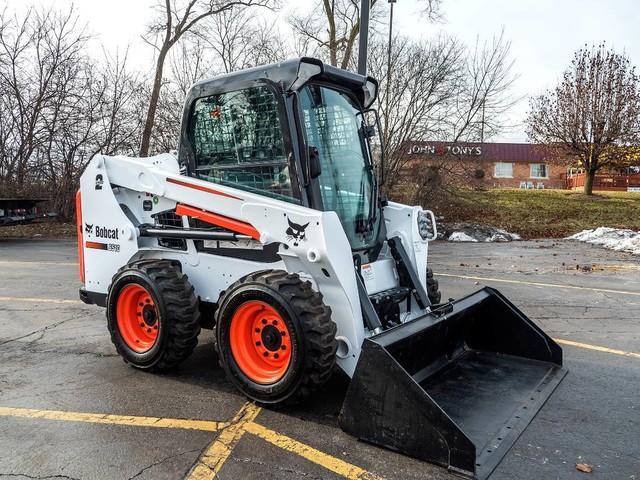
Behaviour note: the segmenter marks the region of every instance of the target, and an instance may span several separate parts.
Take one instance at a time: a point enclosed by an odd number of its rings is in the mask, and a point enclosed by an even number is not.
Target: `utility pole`
[[[394,5],[397,0],[388,0],[390,7],[389,36],[388,40],[387,59],[387,72],[385,94],[385,101],[384,120],[381,145],[384,146],[388,137],[390,99],[391,71],[392,45],[393,13]],[[384,164],[381,164],[381,168],[382,172],[381,177],[384,178]],[[384,158],[384,152],[381,152],[381,162]]]
[[[393,13],[394,5],[396,2],[396,0],[387,0],[390,5],[390,12],[389,35],[388,40],[387,63],[387,73],[385,93],[385,111],[384,134],[384,139],[386,139],[388,128],[388,123],[387,118],[389,114],[389,100],[391,80],[391,69],[392,47],[392,43]]]
[[[370,0],[361,0],[361,15],[360,22],[359,43],[358,66],[358,73],[365,76],[367,72],[367,58],[368,36]]]

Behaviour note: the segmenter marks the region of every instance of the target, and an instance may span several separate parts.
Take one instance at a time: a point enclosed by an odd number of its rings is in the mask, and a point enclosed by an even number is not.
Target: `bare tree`
[[[127,153],[134,154],[137,148],[143,118],[135,110],[134,103],[144,84],[135,76],[126,72],[126,55],[121,58],[106,57],[103,63],[98,64],[88,57],[80,57],[76,63],[65,65],[63,93],[53,99],[43,123],[46,142],[36,151],[38,177],[31,180],[49,186],[52,206],[64,219],[72,216],[74,205],[74,195],[79,178],[90,159],[98,153],[109,154]]]
[[[360,30],[360,0],[322,0],[315,3],[313,9],[305,15],[292,15],[290,23],[296,35],[303,39],[302,46],[307,49],[307,53],[325,59],[332,65],[345,69],[349,67],[356,51],[358,37]],[[375,24],[380,18],[379,9],[374,8],[379,1],[371,0],[371,23]]]
[[[128,72],[125,57],[111,57],[105,54],[105,61],[97,62],[85,53],[88,40],[73,9],[63,13],[54,10],[32,9],[21,17],[3,15],[0,19],[0,109],[0,187],[4,193],[42,196],[45,191],[51,198],[51,206],[65,219],[73,214],[73,199],[79,176],[91,157],[97,153],[135,153],[138,147],[142,121],[134,103],[143,93],[144,84],[139,77]]]
[[[225,73],[284,60],[292,53],[286,40],[281,37],[277,30],[275,22],[270,23],[256,18],[252,15],[250,10],[245,9],[236,11],[232,10],[222,12],[211,19],[212,30],[201,36],[205,43],[205,47],[211,50],[212,57],[222,64],[222,71]]]
[[[104,85],[105,92],[100,107],[100,113],[98,121],[99,140],[94,150],[107,155],[122,154],[137,155],[144,118],[141,113],[148,97],[146,89],[148,82],[144,76],[129,70],[128,51],[121,56],[117,52],[113,56],[105,51],[104,58],[97,73],[97,77]]]
[[[428,42],[415,42],[405,37],[396,37],[392,46],[391,68],[393,72],[390,85],[387,89],[387,57],[383,54],[387,48],[386,42],[380,39],[375,40],[371,43],[369,58],[370,73],[380,82],[378,103],[382,122],[382,137],[384,148],[384,174],[387,189],[392,189],[398,180],[408,160],[403,148],[405,143],[411,140],[442,138],[448,134],[443,120],[450,112],[462,81],[465,52],[463,46],[453,38],[443,36]]]
[[[451,132],[450,137],[453,141],[466,140],[473,140],[483,142],[486,138],[490,138],[508,127],[505,114],[521,99],[512,97],[511,92],[514,83],[518,77],[513,70],[514,62],[511,58],[510,52],[511,44],[504,37],[504,32],[490,41],[481,44],[477,40],[473,50],[468,52],[466,62],[466,71],[458,92],[456,115],[448,116],[445,120]]]
[[[168,56],[169,72],[163,80],[163,85],[158,102],[155,124],[150,141],[150,148],[154,151],[164,151],[176,149],[179,136],[184,100],[194,82],[220,74],[264,64],[284,60],[290,52],[286,41],[282,39],[274,25],[255,18],[248,9],[235,9],[221,12],[207,20],[208,28],[202,32],[196,30],[173,49]]]
[[[251,47],[247,53],[245,61],[246,66],[255,66],[272,63],[280,62],[295,55],[289,38],[285,38],[278,30],[275,23],[269,23],[265,21],[259,21],[252,27],[252,36],[250,40]]]
[[[207,42],[210,47],[215,53],[217,58],[221,61],[225,74],[245,67],[245,61],[248,52],[251,48],[251,43],[253,31],[253,25],[252,18],[244,11],[237,12],[231,10],[222,12],[210,20],[213,27],[211,34],[206,36]]]
[[[500,36],[470,50],[454,38],[441,36],[428,42],[416,42],[403,37],[396,37],[392,43],[391,70],[391,83],[387,89],[387,60],[381,53],[386,51],[386,42],[379,39],[373,41],[369,61],[372,75],[380,80],[379,106],[381,115],[385,164],[386,189],[390,192],[407,173],[412,157],[407,155],[405,148],[409,141],[441,140],[450,142],[465,141],[480,141],[493,135],[505,128],[507,112],[515,102],[509,93],[515,78],[509,52],[509,43]],[[431,170],[459,172],[456,158],[443,157],[430,161]],[[423,165],[411,173],[412,181],[420,185],[424,176],[432,174]]]
[[[164,65],[170,50],[184,35],[194,31],[203,21],[221,13],[236,8],[258,6],[272,8],[278,6],[278,0],[186,0],[180,3],[169,0],[164,0],[157,4],[158,15],[149,27],[145,40],[154,47],[157,53],[155,71],[147,111],[140,149],[140,156],[148,156],[158,102],[163,81]]]
[[[639,78],[626,55],[617,53],[603,44],[590,49],[586,47],[577,51],[570,67],[565,71],[562,82],[553,89],[531,100],[529,113],[526,122],[528,135],[531,140],[552,147],[560,153],[577,159],[586,172],[585,194],[592,195],[594,176],[603,167],[614,165],[621,160],[621,149],[640,143],[640,87]]]
[[[22,19],[15,16],[9,19],[4,11],[0,20],[3,30],[0,36],[0,86],[2,110],[1,120],[2,142],[0,155],[2,182],[16,192],[24,187],[28,175],[32,174],[30,162],[37,149],[47,141],[44,121],[66,89],[70,80],[68,71],[77,63],[87,39],[83,29],[78,24],[79,20],[72,9],[65,13],[29,9]]]
[[[297,44],[296,50],[302,54],[316,56],[328,61],[331,65],[346,69],[355,67],[355,57],[360,30],[360,8],[361,0],[318,0],[311,11],[303,15],[296,14],[292,15],[289,22],[295,32]],[[420,14],[432,22],[441,18],[442,0],[419,0]],[[375,30],[382,23],[384,13],[378,0],[370,0],[370,29]]]

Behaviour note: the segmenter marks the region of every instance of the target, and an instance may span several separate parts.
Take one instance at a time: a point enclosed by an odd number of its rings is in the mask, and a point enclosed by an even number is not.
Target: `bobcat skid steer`
[[[337,364],[351,379],[339,420],[343,429],[358,438],[440,465],[460,474],[482,478],[489,475],[565,375],[560,347],[496,290],[487,287],[457,301],[441,304],[437,283],[427,265],[428,242],[437,236],[434,215],[419,208],[386,201],[379,193],[369,140],[376,132],[376,112],[370,108],[377,96],[376,80],[338,69],[308,57],[224,75],[194,85],[186,99],[178,153],[145,158],[94,156],[82,176],[77,199],[80,268],[83,285],[79,294],[84,301],[106,307],[108,326],[114,346],[127,363],[144,370],[161,371],[179,364],[193,352],[201,328],[215,328],[217,354],[229,380],[246,396],[265,405],[300,400],[323,385]]]

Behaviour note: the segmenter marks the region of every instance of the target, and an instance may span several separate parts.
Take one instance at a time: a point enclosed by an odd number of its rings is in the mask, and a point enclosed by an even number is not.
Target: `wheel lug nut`
[[[261,342],[259,341],[257,341],[256,344],[256,346],[261,346]]]
[[[255,332],[258,333],[260,333],[261,329],[259,328],[255,328]]]
[[[158,325],[156,324],[154,327],[155,331],[156,330],[158,329]]]
[[[145,322],[141,322],[140,325],[142,327],[144,327],[145,324],[143,323]]]
[[[267,320],[265,319],[263,319],[261,320],[262,324],[266,324],[267,322]]]
[[[275,320],[272,322],[272,325],[277,326],[278,322],[279,321]]]
[[[264,357],[268,357],[269,356],[268,352],[264,352],[263,355]]]
[[[137,312],[137,316],[141,316],[143,314],[141,312]]]
[[[284,345],[283,344],[280,348],[282,349],[280,350],[286,350],[286,346]]]
[[[141,301],[139,304],[140,307],[143,307],[144,305]]]
[[[275,353],[274,356],[275,359],[278,359],[279,358],[279,354],[277,353]]]
[[[148,327],[146,331],[148,332],[146,333],[151,333],[151,329],[149,328]]]
[[[286,332],[284,331],[280,331],[281,336],[286,336]]]

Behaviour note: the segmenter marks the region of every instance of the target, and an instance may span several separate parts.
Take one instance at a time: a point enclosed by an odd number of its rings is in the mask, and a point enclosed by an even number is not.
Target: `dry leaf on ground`
[[[593,466],[585,463],[579,463],[577,464],[576,465],[576,469],[579,471],[586,473],[592,473],[593,471]]]

